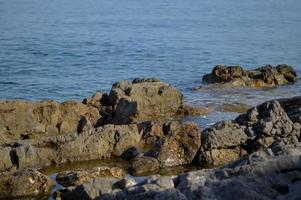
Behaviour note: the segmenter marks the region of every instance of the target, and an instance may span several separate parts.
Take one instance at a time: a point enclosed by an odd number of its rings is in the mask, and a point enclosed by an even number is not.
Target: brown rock
[[[135,159],[134,160],[131,166],[131,168],[130,170],[132,174],[137,175],[145,175],[151,172],[153,172],[157,171],[160,167],[160,162],[155,158],[147,156],[142,156],[144,157],[139,157]]]
[[[7,141],[22,139],[34,138],[36,137],[54,135],[69,134],[76,133],[79,122],[84,115],[94,124],[98,119],[100,117],[97,109],[92,107],[87,107],[86,105],[73,101],[65,102],[61,104],[55,101],[51,101],[33,102],[21,100],[14,101],[0,101],[0,135],[10,139]]]
[[[273,87],[281,85],[291,84],[297,81],[297,75],[293,68],[288,65],[282,64],[275,67],[268,65],[259,68],[251,71],[243,69],[241,66],[234,66],[218,65],[213,69],[211,73],[203,76],[203,81],[210,84],[216,83],[221,84],[225,84],[235,86],[245,86],[258,88],[267,87]]]
[[[46,176],[35,170],[31,169],[24,169],[26,170],[21,170],[11,173],[0,173],[0,199],[5,199],[25,197],[35,197],[50,194],[52,189],[54,185],[54,182]]]
[[[175,88],[166,83],[151,79],[137,79],[130,83],[127,81],[118,82],[113,85],[110,93],[109,98],[110,102],[114,109],[114,113],[112,118],[111,123],[116,124],[126,124],[136,122],[140,122],[163,118],[164,119],[176,116],[178,112],[183,106],[183,95]]]
[[[132,147],[141,148],[141,135],[138,130],[137,125],[106,125],[93,130],[91,130],[77,134],[60,136],[46,137],[39,140],[29,140],[19,141],[14,149],[15,155],[17,159],[17,164],[19,168],[26,168],[30,167],[35,168],[45,167],[54,164],[78,161],[92,160],[115,157],[119,157],[126,150]]]
[[[184,124],[183,129],[160,140],[147,152],[146,151],[145,155],[154,157],[154,158],[158,159],[162,168],[174,166],[183,165],[191,163],[195,156],[201,144],[201,138],[198,126],[195,124],[191,123],[189,124]]]
[[[109,177],[117,178],[121,179],[121,178],[125,177],[126,174],[124,170],[120,168],[116,167],[111,167],[113,168],[107,167],[93,167],[95,168],[75,171],[69,171],[59,172],[56,178],[57,182],[62,185],[66,187],[73,186],[78,186],[91,181],[96,178]]]

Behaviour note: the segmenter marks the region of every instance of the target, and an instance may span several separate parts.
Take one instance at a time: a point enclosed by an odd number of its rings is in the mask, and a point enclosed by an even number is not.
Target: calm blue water
[[[203,74],[210,71],[216,64],[239,64],[249,68],[256,67],[266,64],[274,64],[285,63],[293,65],[301,75],[301,0],[183,0],[130,0],[124,1],[108,0],[0,0],[0,99],[24,98],[34,100],[49,98],[61,101],[69,99],[81,99],[92,94],[97,90],[108,91],[113,83],[119,80],[130,79],[136,77],[159,77],[181,89],[184,93],[188,102],[199,104],[206,104],[212,102],[232,101],[253,104],[267,99],[301,94],[301,84],[273,90],[261,91],[242,91],[196,92],[191,89],[201,84],[201,78]]]

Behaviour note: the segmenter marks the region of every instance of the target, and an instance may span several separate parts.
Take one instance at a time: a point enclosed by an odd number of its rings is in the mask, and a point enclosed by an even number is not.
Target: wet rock
[[[160,118],[168,118],[173,117],[177,115],[179,110],[183,107],[183,95],[175,88],[170,85],[160,81],[154,80],[156,81],[140,79],[139,80],[135,80],[131,83],[127,81],[123,81],[116,83],[113,85],[109,95],[109,100],[114,109],[114,112],[110,123],[117,124],[126,124],[136,122],[140,122],[152,120]]]
[[[21,100],[15,100],[13,101],[0,101],[0,135],[4,136],[9,141],[27,138],[35,138],[43,136],[69,134],[76,133],[79,122],[83,116],[86,116],[94,125],[99,118],[99,113],[97,109],[92,107],[88,107],[85,105],[78,102],[72,101],[61,103],[54,101],[33,102]]]
[[[138,156],[139,153],[135,147],[132,147],[128,149],[122,153],[121,158],[125,160],[131,160]]]
[[[0,173],[0,199],[5,199],[25,197],[35,197],[42,196],[48,194],[50,194],[52,189],[55,183],[46,176],[35,170],[31,169],[24,169],[26,170],[21,170],[14,172],[4,173]]]
[[[142,156],[144,157],[137,157],[132,163],[130,170],[131,173],[135,175],[143,175],[148,174],[148,173],[157,171],[160,167],[160,162],[155,158],[147,156]]]
[[[198,107],[190,105],[184,105],[182,111],[184,115],[196,116],[200,115],[204,115],[208,113],[213,112],[213,109],[206,107]]]
[[[41,138],[40,140],[27,140],[19,141],[14,148],[14,150],[18,163],[17,162],[19,168],[25,168],[29,167],[36,168],[49,166],[55,163],[55,164],[78,161],[93,160],[107,158],[117,157],[121,156],[124,151],[132,147],[141,148],[141,135],[138,130],[137,125],[106,125],[102,127],[77,134]]]
[[[213,84],[214,83],[231,85],[232,86],[245,86],[258,88],[265,87],[273,87],[281,85],[291,84],[297,81],[297,74],[291,66],[282,64],[275,67],[268,65],[258,68],[254,70],[246,70],[240,66],[234,66],[218,65],[214,67],[211,73],[203,76],[203,81],[207,83]]]
[[[73,171],[69,171],[59,172],[57,175],[56,179],[58,183],[66,187],[73,186],[78,186],[88,182],[94,179],[99,178],[107,177],[120,178],[118,179],[125,177],[126,174],[124,170],[120,168],[116,167],[93,167],[95,168]]]
[[[201,144],[201,138],[199,129],[197,125],[193,123],[184,124],[182,130],[179,130],[179,133],[172,134],[158,141],[149,151],[145,153],[145,155],[153,157],[159,160],[161,169],[162,168],[188,164],[192,162]]]

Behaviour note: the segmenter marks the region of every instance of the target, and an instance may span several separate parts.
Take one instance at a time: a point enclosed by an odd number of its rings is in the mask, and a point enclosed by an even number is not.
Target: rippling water
[[[201,84],[202,75],[211,71],[212,67],[218,64],[239,64],[250,68],[268,64],[286,63],[294,66],[297,71],[301,73],[301,0],[295,0],[189,0],[154,0],[150,1],[140,0],[117,1],[93,0],[82,1],[78,0],[51,1],[39,0],[1,0],[0,5],[0,98],[4,99],[21,98],[36,100],[49,98],[61,101],[69,99],[82,99],[98,90],[108,91],[112,83],[120,80],[138,77],[159,77],[181,89],[189,102],[202,105],[211,103],[230,102],[237,102],[254,105],[267,99],[290,96],[301,94],[301,83],[272,90],[200,91],[191,90]]]

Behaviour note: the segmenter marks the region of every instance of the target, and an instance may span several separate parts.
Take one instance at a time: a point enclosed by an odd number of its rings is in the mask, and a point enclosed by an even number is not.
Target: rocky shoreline
[[[135,79],[131,82],[125,81],[115,83],[109,93],[97,93],[81,102],[71,101],[61,103],[54,101],[31,102],[22,100],[0,101],[0,156],[0,199],[27,197],[49,196],[55,183],[48,177],[39,172],[42,168],[82,161],[100,160],[108,158],[121,158],[130,162],[129,173],[136,175],[155,174],[160,170],[194,163],[199,166],[212,168],[187,173],[171,177],[159,176],[152,176],[139,183],[126,176],[127,172],[117,167],[97,167],[88,169],[59,172],[55,180],[66,188],[51,194],[56,199],[200,199],[278,199],[297,199],[300,192],[297,188],[301,186],[301,97],[268,101],[250,109],[233,120],[219,122],[208,128],[202,130],[194,123],[183,123],[183,117],[189,115],[201,115],[211,112],[210,108],[194,107],[185,104],[183,95],[174,87],[155,78],[148,79]],[[281,65],[272,70],[289,82],[262,81],[267,84],[278,85],[296,81],[296,75],[287,66]],[[227,69],[233,77],[233,69]]]

